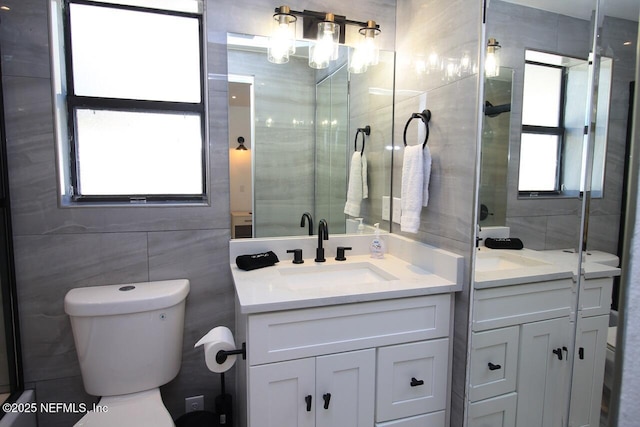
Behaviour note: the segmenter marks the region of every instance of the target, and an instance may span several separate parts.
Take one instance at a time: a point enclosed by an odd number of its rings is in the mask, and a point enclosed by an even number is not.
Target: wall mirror
[[[394,53],[381,51],[379,65],[371,67],[364,73],[355,74],[348,71],[348,62],[352,52],[351,47],[341,46],[339,57],[328,69],[318,70],[308,67],[308,42],[298,41],[295,55],[286,64],[274,64],[267,61],[266,38],[240,34],[229,34],[228,38],[230,187],[231,200],[232,238],[304,235],[317,231],[301,225],[302,214],[310,213],[316,225],[321,218],[328,221],[330,234],[357,232],[359,223],[355,218],[363,218],[366,233],[374,223],[380,223],[380,229],[389,230],[388,212],[382,206],[389,201],[392,149]],[[363,152],[367,167],[368,197],[361,202],[359,214],[351,216],[344,213],[351,160],[354,152]],[[357,131],[368,126],[370,130],[368,135]]]
[[[592,12],[595,8],[595,0],[592,7],[585,8],[584,4],[576,8],[580,16],[562,3],[560,11],[544,10],[539,7],[540,1],[509,1],[493,0],[488,7],[486,37],[495,37],[500,43],[500,73],[494,77],[487,77],[485,84],[485,101],[496,107],[506,107],[499,111],[485,109],[483,124],[482,162],[479,201],[481,206],[478,223],[481,227],[495,225],[510,227],[511,235],[523,239],[527,248],[536,250],[577,248],[580,238],[581,201],[579,197],[542,197],[538,192],[537,197],[522,197],[519,187],[521,144],[523,137],[523,107],[526,54],[552,54],[556,61],[575,68],[576,82],[584,81],[585,65],[580,58],[588,58],[591,50]],[[593,167],[592,194],[595,198],[590,203],[589,247],[615,254],[618,250],[618,230],[620,222],[628,105],[628,86],[634,69],[635,47],[622,44],[633,38],[635,22],[616,17],[605,17],[603,25],[603,57],[599,69],[599,88],[596,121],[596,141]],[[560,159],[572,173],[573,196],[579,196],[584,159],[582,150],[586,93],[572,80],[572,92],[581,92],[583,100],[571,93],[576,123],[566,133],[575,134],[576,144],[568,144]],[[502,144],[495,153],[489,138],[501,138]],[[621,20],[620,31],[613,31],[617,23],[613,19]],[[527,152],[525,162],[533,159]],[[541,30],[537,24],[542,23],[545,29]],[[512,76],[511,84],[505,82]]]
[[[484,231],[494,226],[506,227],[510,236],[521,238],[526,249],[564,254],[575,271],[580,271],[578,251],[586,262],[597,257],[621,256],[624,216],[625,183],[628,143],[631,126],[632,81],[635,77],[638,4],[632,1],[549,2],[538,0],[490,0],[486,16],[486,38],[496,38],[500,44],[500,72],[484,80],[484,107],[477,223]],[[608,410],[617,398],[610,395],[613,386],[618,298],[618,286],[613,282],[611,311],[606,304],[602,316],[587,318],[599,325],[589,332],[600,344],[594,345],[606,361],[605,371],[596,376],[588,388],[575,363],[567,374],[557,374],[563,386],[545,392],[543,401],[527,403],[532,407],[539,403],[549,415],[542,425],[608,425]],[[539,129],[545,124],[532,122],[528,114],[526,81],[530,67],[549,65],[563,68],[543,75],[543,84],[533,87],[538,93],[555,79],[561,86],[554,99],[565,97],[564,103],[541,98],[533,112],[549,113],[554,109],[553,117],[561,119],[547,127],[554,128],[563,123],[564,146],[558,143],[557,129]],[[578,275],[578,283],[573,288],[571,315],[563,327],[570,338],[567,353],[560,347],[564,360],[577,360],[579,343],[586,338],[587,322],[582,316],[575,289],[586,277]],[[520,176],[524,165],[529,161],[536,175],[540,175],[543,161],[536,157],[545,149],[526,135],[532,129],[546,140],[549,155],[556,159],[547,170],[548,187],[524,187]],[[475,330],[471,338],[471,366],[477,361],[472,350],[489,338],[489,334],[478,336]],[[580,389],[589,391],[598,401],[578,403]],[[517,329],[521,347],[533,329],[521,326]],[[516,410],[520,397],[513,398],[513,425],[524,425]],[[468,426],[473,426],[477,407],[478,399],[470,403]],[[591,138],[583,132],[586,123],[591,123]],[[594,59],[595,67],[590,67],[588,58]],[[476,275],[481,269],[476,261]],[[567,357],[574,348],[575,356]]]

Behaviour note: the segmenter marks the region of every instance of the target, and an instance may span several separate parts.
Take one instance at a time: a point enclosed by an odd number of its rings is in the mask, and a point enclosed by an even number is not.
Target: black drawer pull
[[[552,352],[557,355],[558,359],[559,360],[563,360],[562,349],[560,348],[556,348],[558,349],[554,349]]]
[[[489,370],[491,370],[492,371],[501,369],[501,365],[497,365],[490,362],[488,364]]]
[[[327,393],[323,395],[324,404],[324,408],[325,410],[329,408],[330,398],[331,400],[331,394],[329,393]]]
[[[424,384],[424,381],[422,380],[418,380],[414,377],[412,377],[411,380],[410,386],[413,387],[420,386]]]
[[[585,348],[581,347],[579,349],[579,358],[580,360],[584,360],[584,349]]]
[[[311,395],[307,395],[305,398],[306,406],[306,411],[309,412],[311,411],[312,397]]]

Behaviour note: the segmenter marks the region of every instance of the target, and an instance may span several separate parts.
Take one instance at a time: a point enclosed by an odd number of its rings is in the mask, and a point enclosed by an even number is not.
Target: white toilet
[[[189,280],[175,280],[89,287],[72,289],[65,297],[64,308],[70,318],[84,385],[86,392],[101,398],[95,411],[88,412],[75,426],[80,427],[173,427],[174,423],[161,399],[159,387],[174,379],[180,370],[183,339],[185,300],[189,292]]]

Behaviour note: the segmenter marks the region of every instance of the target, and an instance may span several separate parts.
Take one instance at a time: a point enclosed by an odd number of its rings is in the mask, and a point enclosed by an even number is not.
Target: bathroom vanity
[[[385,238],[390,253],[380,260],[370,258],[366,249],[372,236],[342,236],[330,239],[327,253],[335,255],[335,247],[345,244],[353,248],[344,262],[328,258],[326,263],[315,263],[307,256],[304,264],[292,265],[286,250],[302,246],[305,253],[312,254],[313,238],[270,239],[253,239],[249,242],[231,242],[231,261],[240,254],[274,250],[281,260],[276,266],[246,272],[231,266],[236,288],[236,342],[247,342],[247,358],[237,365],[239,425],[253,427],[316,426],[377,426],[381,427],[448,426],[451,377],[453,294],[462,287],[462,257],[388,234]]]
[[[598,426],[599,422],[612,282],[620,270],[614,266],[586,261],[577,273],[577,256],[559,251],[493,251],[484,248],[477,254],[473,304],[469,384],[469,427],[490,425],[515,426],[542,425],[546,426],[567,425],[566,420],[569,415],[569,426]],[[578,281],[582,285],[579,294],[577,287]]]

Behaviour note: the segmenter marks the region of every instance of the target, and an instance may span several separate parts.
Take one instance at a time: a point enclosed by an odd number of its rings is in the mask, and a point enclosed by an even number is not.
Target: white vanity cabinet
[[[270,427],[278,427],[290,425],[328,427],[340,425],[359,427],[369,427],[373,425],[374,413],[375,373],[375,349],[364,350],[282,362],[250,367],[249,384],[250,420],[258,420],[259,426]]]
[[[600,417],[605,368],[607,344],[607,338],[613,281],[612,274],[618,274],[619,269],[596,265],[586,265],[582,280],[582,286],[579,299],[576,320],[576,343],[573,358],[573,373],[571,387],[571,402],[569,420],[569,427],[598,427],[600,423]],[[604,274],[609,277],[599,277]]]
[[[569,350],[572,346],[570,320],[573,280],[569,277],[547,281],[477,289],[474,294],[468,426],[472,427],[553,426],[564,426],[568,380],[571,371]]]
[[[609,315],[589,317],[579,317],[577,321],[576,340],[576,348],[574,354],[574,366],[571,393],[570,420],[569,427],[598,427],[600,423],[600,417],[605,368],[607,341],[607,335],[609,323]]]
[[[532,425],[544,427],[599,427],[613,277],[621,271],[614,266],[585,262],[581,269],[579,294],[576,284],[579,278],[568,269],[563,277],[540,274],[536,282],[524,272],[507,279],[502,276],[475,275],[472,334],[470,355],[468,427],[527,427]],[[555,255],[563,262],[564,252]]]
[[[445,427],[448,422],[447,409],[450,401],[451,347],[450,337],[452,300],[450,293],[415,297],[260,313],[238,316],[237,335],[245,337],[247,344],[247,360],[239,363],[240,426],[252,427],[392,427]]]

